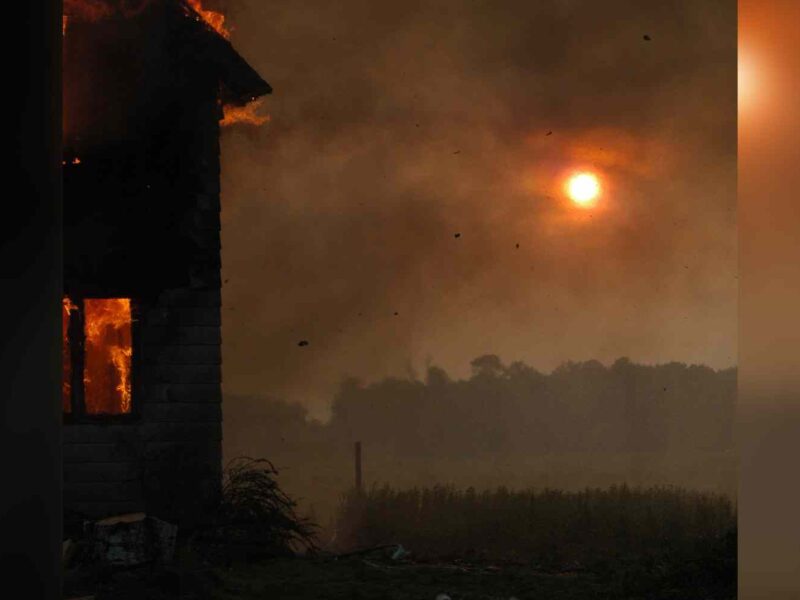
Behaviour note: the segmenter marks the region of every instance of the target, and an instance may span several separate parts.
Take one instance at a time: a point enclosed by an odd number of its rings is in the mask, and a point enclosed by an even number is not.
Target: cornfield
[[[482,491],[471,488],[461,490],[448,486],[399,490],[387,486],[360,493],[352,491],[343,498],[337,525],[337,540],[342,550],[400,543],[420,559],[466,558],[523,561],[547,568],[594,568],[603,563],[633,560],[678,561],[717,557],[724,563],[717,566],[735,570],[736,510],[734,503],[726,496],[690,491],[678,488],[632,488],[622,485],[608,488],[569,492],[547,489],[514,491],[504,488]]]

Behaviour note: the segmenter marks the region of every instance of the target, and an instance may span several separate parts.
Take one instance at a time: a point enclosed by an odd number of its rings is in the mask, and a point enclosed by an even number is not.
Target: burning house
[[[140,510],[188,522],[218,493],[221,473],[221,331],[219,134],[222,122],[253,116],[246,107],[272,89],[230,45],[221,15],[203,9],[198,0],[156,0],[133,2],[118,0],[65,0],[63,67],[64,152],[63,443],[64,509],[92,518]]]

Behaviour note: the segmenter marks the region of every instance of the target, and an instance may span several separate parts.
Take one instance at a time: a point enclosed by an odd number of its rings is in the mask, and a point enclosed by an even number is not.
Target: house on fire
[[[64,16],[64,154],[63,443],[64,506],[67,513],[94,518],[140,510],[189,523],[219,491],[221,475],[221,439],[220,122],[225,106],[243,106],[272,90],[190,0],[152,0],[137,10]]]

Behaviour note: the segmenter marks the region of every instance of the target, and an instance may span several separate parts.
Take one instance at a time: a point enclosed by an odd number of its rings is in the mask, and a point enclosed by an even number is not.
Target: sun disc
[[[600,185],[597,177],[590,173],[581,173],[575,175],[568,180],[567,185],[567,192],[569,196],[578,206],[585,207],[593,206],[600,192]]]

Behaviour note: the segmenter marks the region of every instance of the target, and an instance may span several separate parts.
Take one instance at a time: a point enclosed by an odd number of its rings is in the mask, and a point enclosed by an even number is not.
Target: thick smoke
[[[612,361],[623,355],[642,362],[702,362],[719,369],[736,363],[736,6],[724,0],[645,3],[625,1],[370,3],[361,1],[284,3],[238,0],[227,5],[235,46],[276,90],[266,103],[272,120],[259,129],[230,127],[222,137],[225,391],[276,396],[302,403],[323,416],[337,383],[347,374],[369,379],[423,370],[430,361],[463,375],[473,357],[491,352],[547,370],[568,359]],[[599,209],[583,213],[566,203],[560,185],[570,168],[597,169],[605,183]]]

